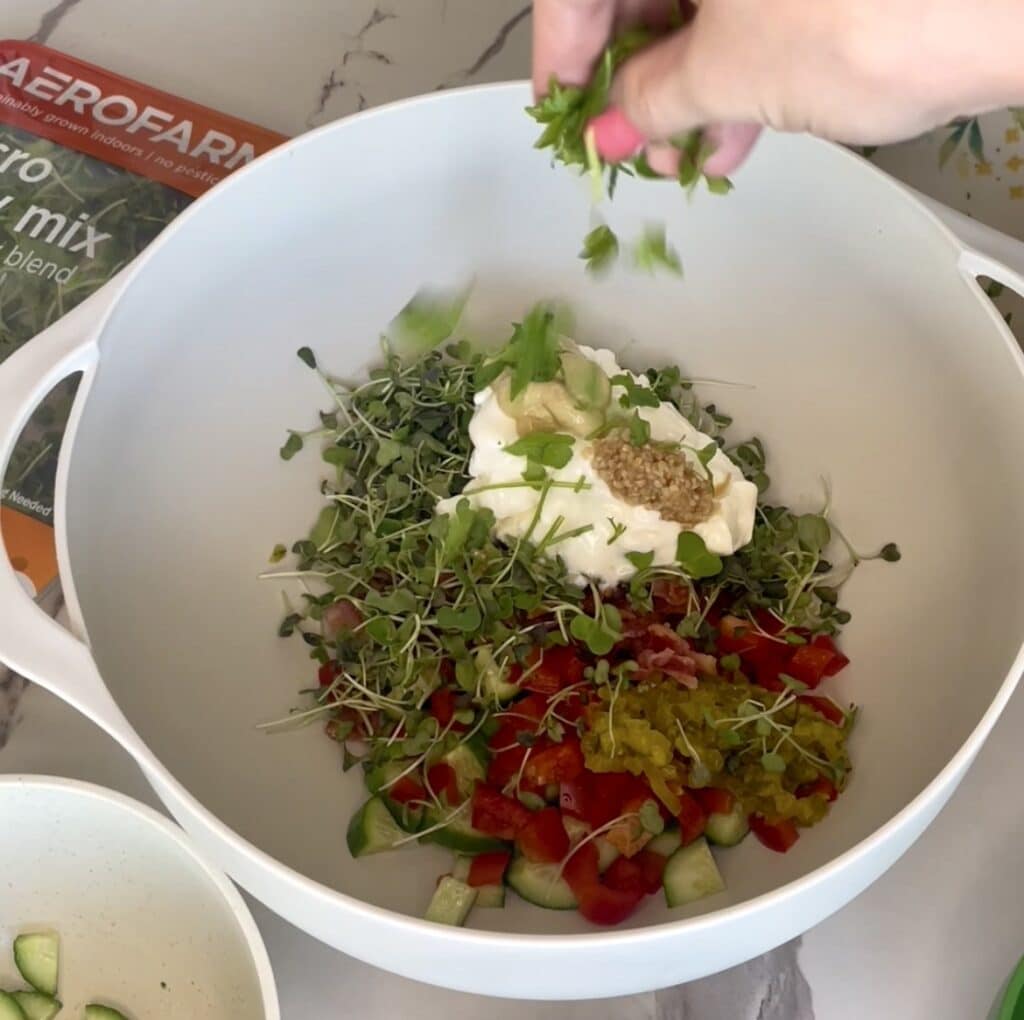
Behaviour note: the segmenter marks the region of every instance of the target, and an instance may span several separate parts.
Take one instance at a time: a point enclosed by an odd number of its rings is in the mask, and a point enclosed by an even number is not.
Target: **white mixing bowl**
[[[38,931],[57,933],[60,943],[60,996],[66,1015],[80,1016],[86,1003],[98,1001],[119,1008],[132,1018],[183,1016],[193,1020],[279,1020],[280,1013],[270,961],[250,912],[233,884],[199,857],[179,828],[151,809],[110,790],[66,779],[17,775],[0,777],[0,860],[4,863],[0,896],[0,989],[26,987],[13,965],[12,942],[19,934]]]
[[[850,900],[908,848],[952,793],[1012,692],[1024,633],[1024,545],[1018,532],[1024,500],[1024,377],[1017,345],[975,280],[982,273],[1024,291],[1023,277],[963,245],[900,186],[844,150],[803,137],[766,136],[726,199],[700,194],[689,204],[672,185],[622,180],[608,216],[629,237],[647,221],[666,220],[687,268],[686,280],[619,274],[595,284],[576,256],[591,220],[584,187],[534,148],[525,85],[441,94],[360,115],[296,140],[231,178],[179,218],[124,276],[0,367],[0,449],[6,457],[19,426],[50,384],[78,369],[85,373],[59,472],[58,532],[62,573],[77,634],[69,636],[26,600],[11,572],[0,568],[0,658],[78,706],[128,748],[189,834],[236,880],[294,924],[342,950],[410,977],[482,993],[541,998],[607,996],[689,980],[732,965],[798,934]],[[852,747],[857,775],[829,819],[781,857],[750,841],[722,858],[728,893],[673,914],[652,898],[622,930],[596,931],[574,913],[547,913],[521,903],[471,919],[476,927],[452,930],[419,921],[445,854],[426,848],[355,861],[345,851],[344,828],[362,793],[358,774],[341,775],[336,748],[315,729],[269,738],[255,724],[282,715],[311,674],[300,644],[277,639],[278,591],[257,579],[271,547],[304,531],[318,503],[316,456],[279,460],[283,429],[314,421],[325,394],[293,352],[308,344],[336,374],[355,375],[376,355],[378,331],[419,286],[477,279],[470,319],[481,336],[498,337],[537,297],[563,296],[578,310],[580,340],[618,349],[632,366],[678,361],[693,375],[754,384],[714,394],[742,435],[757,431],[768,444],[775,495],[798,508],[818,505],[821,475],[831,477],[839,523],[864,546],[898,541],[902,563],[866,566],[849,586],[845,647],[853,662],[835,689],[864,707]]]

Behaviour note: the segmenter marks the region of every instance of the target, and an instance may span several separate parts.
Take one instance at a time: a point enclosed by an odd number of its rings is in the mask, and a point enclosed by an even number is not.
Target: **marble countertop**
[[[855,902],[796,942],[722,975],[666,992],[598,1003],[528,1004],[496,1001],[422,986],[373,969],[320,945],[254,903],[253,907],[275,965],[285,1018],[328,1015],[369,1020],[408,1016],[499,1020],[530,1015],[542,1020],[642,1020],[860,1020],[865,1017],[915,1020],[963,1020],[987,1017],[1001,984],[1024,949],[1024,885],[1018,881],[1018,847],[1024,834],[1024,811],[1014,782],[1024,767],[1024,747],[1016,737],[1024,725],[1024,693],[1017,694],[960,790],[934,825],[894,868]],[[381,102],[454,85],[524,77],[529,68],[530,5],[522,0],[227,0],[5,0],[4,35],[34,40],[289,135]],[[156,800],[130,759],[80,716],[40,689],[28,689],[16,710],[15,686],[0,684],[0,770],[72,775],[117,788],[152,804]],[[941,142],[924,142],[878,159],[897,173],[933,158]],[[969,155],[960,154],[962,174],[932,192],[962,205],[971,198]],[[991,176],[992,168],[983,161],[977,174]]]

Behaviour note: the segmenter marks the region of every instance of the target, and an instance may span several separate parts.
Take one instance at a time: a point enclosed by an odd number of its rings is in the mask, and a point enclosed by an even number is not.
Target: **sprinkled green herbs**
[[[588,124],[607,109],[612,81],[616,69],[628,58],[657,39],[660,33],[642,28],[633,28],[620,35],[604,52],[588,85],[584,87],[562,85],[552,76],[547,94],[525,111],[544,128],[535,144],[536,149],[551,149],[553,161],[578,169],[590,177],[594,203],[613,196],[620,173],[645,179],[663,179],[652,170],[643,151],[619,164],[607,164],[599,157]],[[701,130],[695,130],[675,141],[679,154],[678,182],[689,195],[703,179],[710,194],[723,195],[733,188],[728,178],[707,176],[704,171],[704,163],[712,151]],[[659,241],[657,231],[645,233],[632,247],[634,264],[647,273],[662,268],[679,275],[682,271],[678,256],[666,245],[662,229]],[[580,258],[584,260],[588,271],[599,274],[608,270],[619,254],[620,245],[613,231],[604,224],[591,231],[584,240]]]
[[[656,226],[648,226],[633,247],[633,257],[635,266],[640,270],[647,273],[654,273],[657,269],[662,268],[678,275],[682,275],[682,266],[677,252],[667,244],[664,227]]]
[[[535,432],[521,438],[504,449],[511,455],[526,457],[529,461],[543,466],[558,469],[565,467],[571,459],[574,442],[574,437],[566,434],[542,432]]]
[[[599,225],[585,237],[579,257],[585,261],[587,270],[594,274],[600,274],[608,270],[614,263],[618,256],[619,250],[618,239],[612,230],[606,225]]]

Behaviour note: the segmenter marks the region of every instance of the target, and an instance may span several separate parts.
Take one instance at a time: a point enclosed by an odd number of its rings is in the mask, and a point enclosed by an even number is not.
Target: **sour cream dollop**
[[[559,556],[577,584],[591,580],[606,588],[628,580],[638,570],[626,554],[653,552],[655,565],[675,564],[678,537],[684,529],[698,534],[710,552],[728,556],[751,540],[758,490],[721,449],[707,462],[714,491],[713,509],[707,519],[686,528],[646,506],[627,503],[615,495],[592,464],[593,441],[577,436],[569,462],[562,468],[548,468],[548,476],[559,485],[548,490],[538,515],[541,492],[522,485],[525,457],[506,452],[520,438],[516,419],[504,411],[493,386],[478,391],[468,433],[474,446],[469,466],[471,478],[462,496],[440,501],[438,513],[452,513],[460,498],[468,498],[474,507],[488,508],[495,514],[495,536],[512,543],[532,528],[531,539],[536,543],[549,534],[556,536],[591,526],[585,532],[549,544],[547,554]],[[692,426],[674,405],[663,400],[657,407],[640,407],[635,410],[649,424],[651,441],[681,444],[686,453],[706,448],[713,439]],[[624,373],[612,351],[579,345],[577,351],[600,367],[610,379]],[[626,388],[612,385],[611,405],[615,407]],[[646,378],[628,373],[638,385],[650,386]]]

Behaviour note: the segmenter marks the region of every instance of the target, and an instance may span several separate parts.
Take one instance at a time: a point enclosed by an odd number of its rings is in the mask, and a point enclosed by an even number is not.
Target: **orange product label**
[[[177,189],[191,196],[199,196],[231,172],[286,140],[282,135],[173,96],[40,45],[18,41],[0,41],[0,121]],[[0,145],[0,167],[13,156]]]
[[[25,576],[34,589],[33,596],[39,595],[57,577],[58,569],[53,527],[3,505],[0,509],[0,529],[12,563],[16,571]]]

